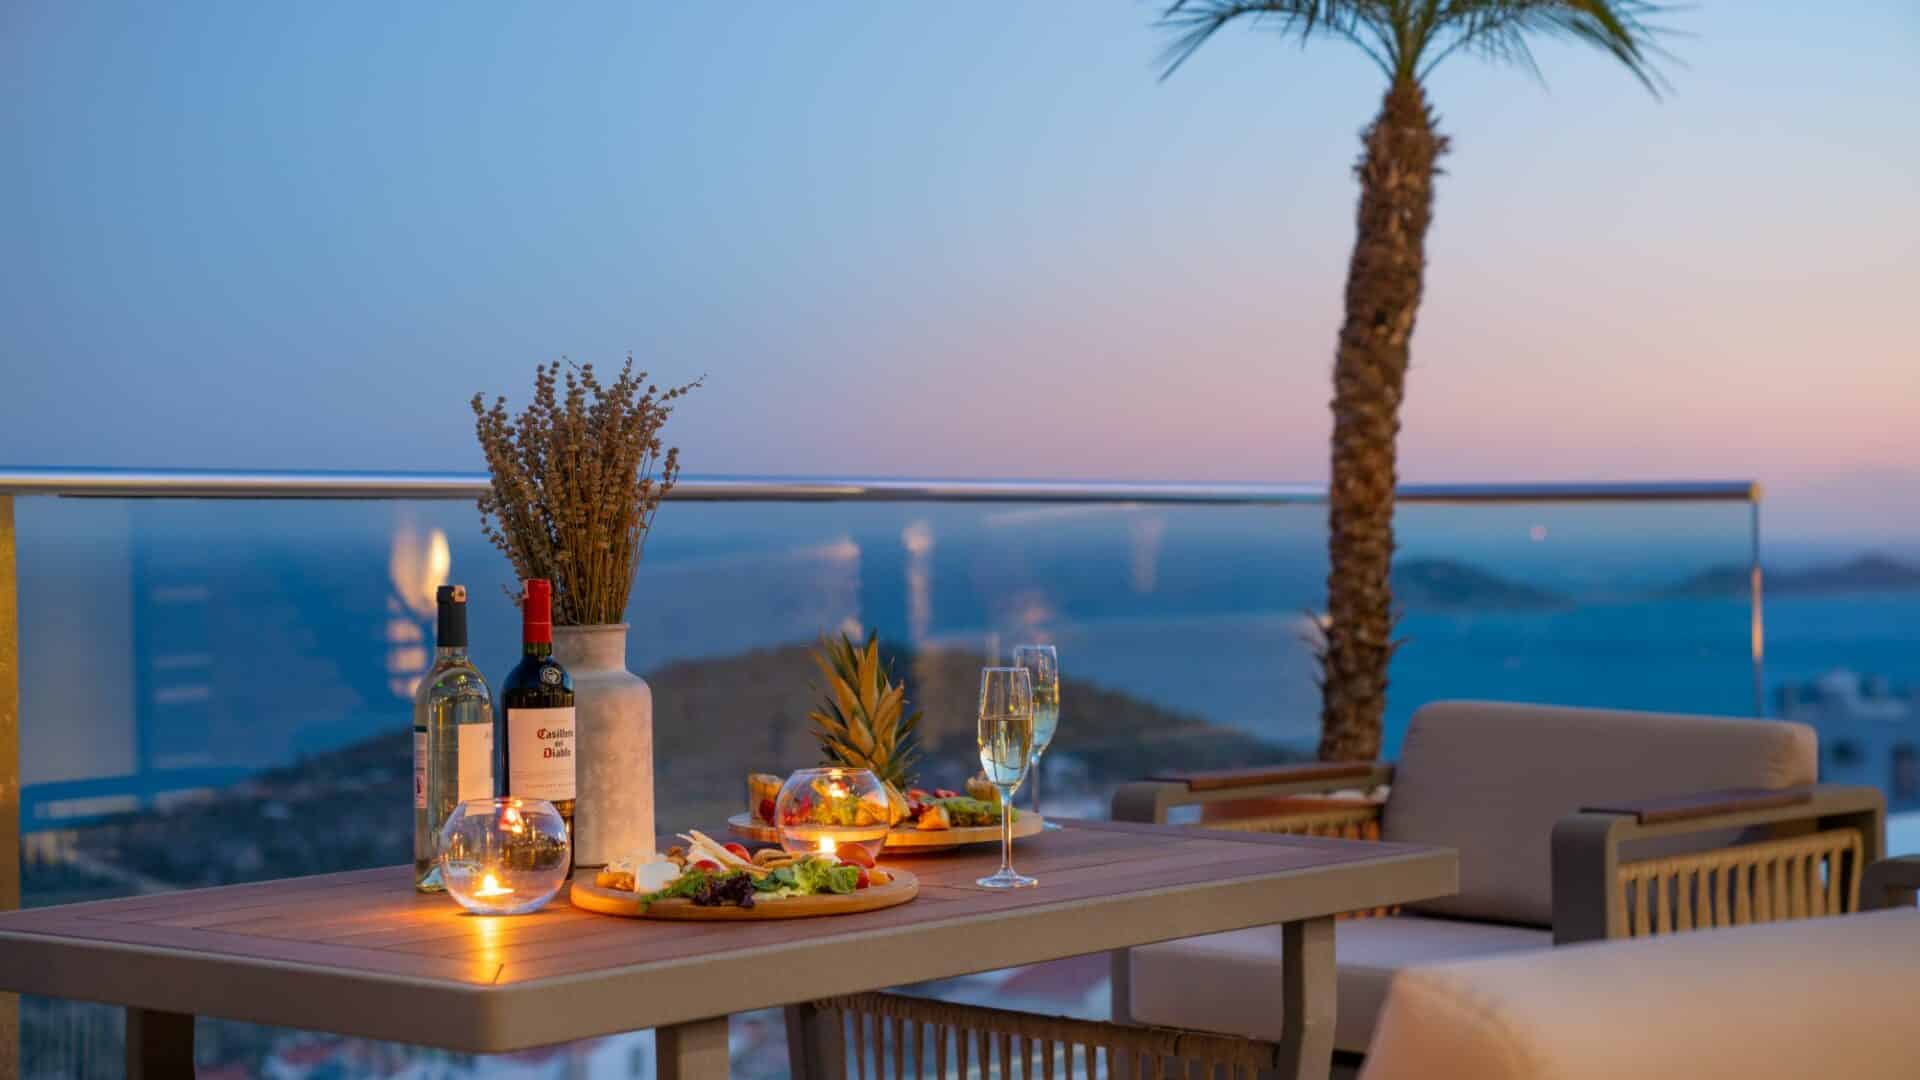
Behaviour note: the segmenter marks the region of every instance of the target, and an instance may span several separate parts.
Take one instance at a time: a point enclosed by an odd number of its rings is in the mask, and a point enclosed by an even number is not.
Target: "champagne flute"
[[[978,725],[978,742],[982,766],[989,781],[998,789],[1002,813],[1002,862],[997,872],[976,882],[982,887],[1000,889],[1037,885],[1036,879],[1016,873],[1011,864],[1013,816],[1013,795],[1028,772],[1032,757],[1035,710],[1030,673],[1023,667],[988,667],[982,669]]]
[[[1013,665],[1029,671],[1034,701],[1034,726],[1031,773],[1034,813],[1041,814],[1040,793],[1041,760],[1057,729],[1060,702],[1059,665],[1056,648],[1051,645],[1017,645],[1013,651]]]

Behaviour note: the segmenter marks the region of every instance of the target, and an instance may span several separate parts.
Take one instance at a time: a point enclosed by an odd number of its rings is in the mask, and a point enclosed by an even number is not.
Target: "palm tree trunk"
[[[1389,574],[1394,545],[1392,518],[1396,481],[1396,441],[1411,339],[1422,289],[1424,242],[1430,219],[1437,160],[1447,150],[1418,82],[1404,77],[1390,85],[1378,117],[1363,134],[1363,155],[1357,167],[1361,188],[1355,246],[1351,255],[1334,376],[1327,624],[1320,652],[1323,704],[1320,758],[1332,761],[1371,760],[1378,756],[1389,662],[1395,647]]]

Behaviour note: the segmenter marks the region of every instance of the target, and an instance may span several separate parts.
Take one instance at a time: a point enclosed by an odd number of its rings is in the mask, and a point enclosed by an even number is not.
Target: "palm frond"
[[[1401,62],[1399,37],[1393,32],[1394,10],[1405,6],[1407,0],[1173,0],[1162,13],[1158,25],[1174,34],[1160,57],[1161,79],[1169,77],[1222,28],[1243,17],[1257,26],[1299,39],[1303,44],[1317,35],[1342,39],[1354,44],[1391,77]]]
[[[1674,32],[1651,21],[1672,8],[1652,0],[1433,0],[1433,31],[1425,43],[1430,52],[1419,60],[1418,75],[1424,79],[1439,62],[1462,48],[1491,60],[1516,64],[1539,79],[1540,71],[1528,43],[1528,38],[1561,38],[1596,47],[1617,59],[1656,97],[1669,86],[1658,65],[1675,60],[1658,42]]]

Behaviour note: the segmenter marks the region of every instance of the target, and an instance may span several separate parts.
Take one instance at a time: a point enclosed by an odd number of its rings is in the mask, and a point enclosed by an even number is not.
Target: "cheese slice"
[[[643,894],[650,894],[665,888],[678,878],[682,872],[676,865],[664,859],[643,864],[637,868],[634,874],[634,891]]]
[[[596,874],[595,884],[600,887],[647,894],[658,891],[680,876],[680,868],[657,852],[645,852],[612,860]]]
[[[737,855],[697,830],[689,830],[689,833],[679,834],[679,838],[687,842],[689,849],[689,862],[696,862],[703,859],[710,860],[725,869],[745,871],[756,879],[766,876],[771,871]]]

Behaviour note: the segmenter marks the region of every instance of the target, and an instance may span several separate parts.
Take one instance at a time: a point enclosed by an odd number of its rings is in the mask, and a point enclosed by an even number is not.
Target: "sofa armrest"
[[[1312,782],[1322,780],[1363,781],[1372,776],[1375,766],[1368,762],[1313,762],[1299,764],[1207,771],[1170,771],[1148,776],[1145,780],[1185,785],[1188,791],[1210,791],[1262,787],[1270,784]]]
[[[1880,860],[1867,867],[1862,880],[1862,907],[1869,910],[1913,906],[1920,897],[1920,855],[1905,855]]]
[[[1806,805],[1814,798],[1810,789],[1802,788],[1772,790],[1766,789],[1743,788],[1718,790],[1639,800],[1618,801],[1582,808],[1588,812],[1631,815],[1639,825],[1655,825],[1739,815],[1755,811]]]
[[[1652,800],[1623,801],[1584,809],[1557,821],[1551,836],[1554,943],[1562,944],[1627,936],[1624,915],[1613,899],[1619,876],[1621,846],[1627,842],[1758,827],[1785,833],[1851,828],[1861,834],[1863,866],[1882,858],[1884,846],[1884,796],[1875,788],[1817,784],[1811,787],[1773,791],[1712,791]]]
[[[1166,772],[1119,787],[1112,800],[1112,815],[1115,820],[1165,824],[1171,808],[1216,802],[1285,797],[1349,789],[1369,789],[1392,782],[1393,766],[1377,763],[1317,763],[1205,772]]]

